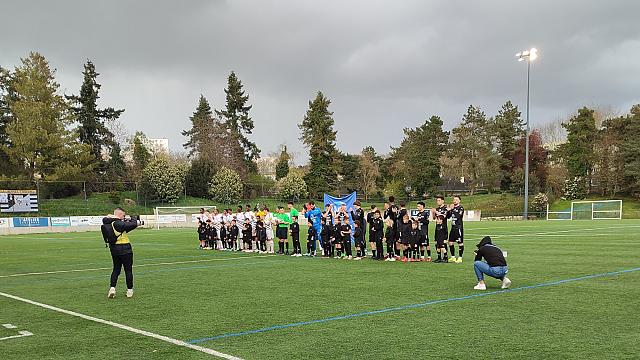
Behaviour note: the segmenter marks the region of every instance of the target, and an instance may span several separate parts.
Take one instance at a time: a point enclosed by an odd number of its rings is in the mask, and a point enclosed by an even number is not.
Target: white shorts
[[[267,240],[273,240],[274,236],[272,229],[266,229],[266,236]]]

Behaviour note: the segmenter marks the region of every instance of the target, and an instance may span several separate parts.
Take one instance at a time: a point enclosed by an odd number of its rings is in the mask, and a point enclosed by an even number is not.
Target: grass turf
[[[79,233],[0,236],[0,292],[10,294],[182,340],[191,340],[270,327],[446,299],[461,299],[412,308],[203,341],[199,345],[246,359],[316,359],[463,358],[513,359],[518,358],[636,358],[640,323],[636,321],[640,300],[640,271],[468,298],[475,283],[472,266],[474,244],[484,235],[492,235],[496,244],[506,249],[514,288],[639,267],[638,220],[613,221],[533,222],[482,222],[465,224],[466,248],[464,264],[398,263],[299,258],[196,250],[195,230],[140,230],[131,234],[135,255],[135,298],[124,299],[124,277],[120,278],[117,298],[107,299],[109,267],[110,257],[98,233]],[[0,322],[18,325],[18,330],[1,329],[0,338],[27,329],[33,336],[0,341],[2,359],[88,359],[108,357],[150,359],[182,358],[187,359],[211,358],[207,354],[0,296]],[[71,270],[81,271],[6,277],[13,274]],[[489,291],[499,290],[498,281],[488,279]]]

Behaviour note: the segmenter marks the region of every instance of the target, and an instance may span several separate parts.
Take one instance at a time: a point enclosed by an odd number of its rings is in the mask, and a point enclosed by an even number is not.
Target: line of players
[[[372,259],[390,261],[400,260],[404,262],[423,261],[431,262],[431,251],[428,228],[430,219],[436,222],[435,235],[437,258],[434,262],[452,262],[461,263],[464,250],[464,242],[463,220],[464,208],[460,205],[460,196],[455,196],[451,205],[447,206],[443,196],[436,197],[437,208],[426,210],[424,202],[418,202],[416,213],[410,215],[403,201],[396,205],[392,196],[385,204],[383,213],[374,204],[366,215],[359,201],[354,202],[354,208],[346,209],[346,205],[341,203],[338,209],[327,203],[323,212],[317,210],[313,201],[304,204],[302,215],[307,218],[308,225],[307,238],[307,256],[316,256],[316,244],[319,239],[323,257],[328,258],[332,257],[359,260],[367,256],[366,243],[366,231],[368,226]],[[230,208],[221,213],[215,208],[211,214],[200,208],[198,231],[201,249],[235,250],[248,252],[275,253],[273,231],[275,225],[278,244],[278,254],[289,255],[288,235],[292,238],[293,250],[290,256],[302,256],[298,218],[300,214],[295,208],[293,202],[288,202],[289,213],[285,213],[283,207],[278,207],[276,214],[271,213],[267,207],[260,210],[247,205],[244,212],[240,206],[234,214]],[[352,254],[352,237],[356,250],[356,256]],[[447,222],[451,218],[451,231],[448,233]],[[458,244],[458,257],[455,256],[455,244]],[[386,242],[386,256],[383,247]],[[349,220],[353,220],[353,230]]]

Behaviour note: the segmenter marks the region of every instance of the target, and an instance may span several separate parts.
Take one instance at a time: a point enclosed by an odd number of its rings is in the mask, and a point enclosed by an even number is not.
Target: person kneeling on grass
[[[511,285],[511,281],[506,276],[508,269],[506,260],[501,249],[492,244],[491,238],[489,236],[485,236],[477,245],[477,247],[474,265],[474,269],[479,283],[473,288],[476,290],[486,290],[486,285],[484,281],[484,274],[500,280],[502,281],[501,289],[506,289]],[[486,262],[481,261],[484,258]]]

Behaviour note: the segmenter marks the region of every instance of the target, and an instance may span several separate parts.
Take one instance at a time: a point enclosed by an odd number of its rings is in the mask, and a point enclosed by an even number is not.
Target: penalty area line
[[[196,345],[180,340],[158,334],[121,324],[87,315],[49,305],[2,292],[0,292],[0,296],[19,301],[46,309],[87,320],[125,330],[137,334],[163,341],[174,345],[183,347],[198,351],[220,358],[231,360],[242,360],[241,358],[227,354],[208,348]]]

